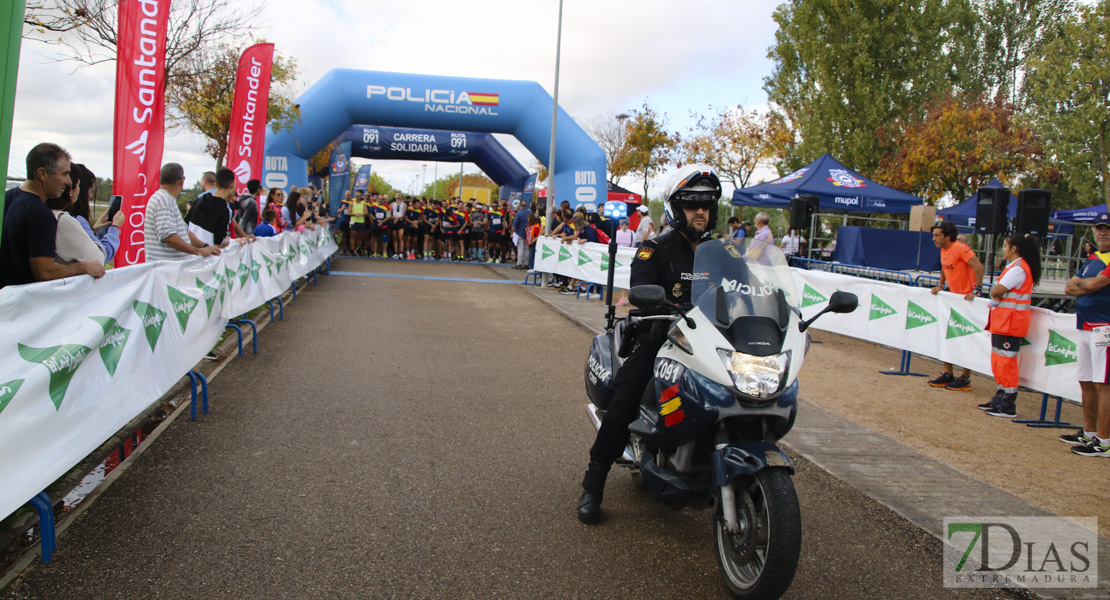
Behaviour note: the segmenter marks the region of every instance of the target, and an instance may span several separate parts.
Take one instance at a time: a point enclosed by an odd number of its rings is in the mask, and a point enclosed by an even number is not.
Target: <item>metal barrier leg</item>
[[[1055,416],[1053,421],[1046,420],[1047,405],[1050,397],[1046,392],[1042,396],[1042,404],[1039,419],[1013,419],[1012,422],[1017,423],[1023,423],[1030,427],[1043,428],[1069,428],[1076,427],[1067,422],[1060,421],[1060,416],[1063,400],[1062,396],[1056,396],[1056,403]]]
[[[278,303],[279,309],[279,320],[284,321],[283,311],[284,311],[282,296],[278,296],[273,299]]]
[[[273,303],[272,298],[271,300],[267,300],[267,304],[269,309],[269,314],[271,324],[274,320],[274,314]]]
[[[237,319],[234,323],[249,325],[252,330],[252,353],[256,355],[258,348],[257,327],[255,323],[251,320],[247,319]]]
[[[243,350],[242,346],[243,342],[243,333],[240,327],[237,325],[229,323],[224,327],[235,329],[238,334],[238,356],[243,356]]]
[[[53,509],[49,496],[45,492],[41,492],[29,501],[39,514],[41,539],[41,563],[50,564],[52,560],[52,555],[57,549],[57,542]]]
[[[902,352],[900,365],[898,370],[893,370],[879,371],[883,374],[901,376],[913,376],[926,377],[928,374],[913,372],[910,371],[910,364],[912,356],[911,352],[904,350]]]
[[[331,257],[326,258],[326,269],[325,274],[329,274],[330,276],[330,271]]]
[[[296,298],[297,287],[296,285],[296,281],[295,279],[292,283],[292,299],[295,300]]]

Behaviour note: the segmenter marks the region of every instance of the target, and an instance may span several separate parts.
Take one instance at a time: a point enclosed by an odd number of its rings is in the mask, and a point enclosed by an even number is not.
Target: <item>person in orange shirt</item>
[[[940,282],[931,291],[934,295],[942,291],[947,283],[948,291],[962,296],[969,302],[974,299],[981,287],[984,271],[982,263],[967,245],[956,240],[960,232],[951,221],[932,227],[933,242],[940,250],[941,265]],[[945,372],[935,379],[928,382],[932,386],[957,391],[967,391],[971,390],[970,379],[970,369],[964,368],[960,377],[953,377],[953,364],[944,362]]]

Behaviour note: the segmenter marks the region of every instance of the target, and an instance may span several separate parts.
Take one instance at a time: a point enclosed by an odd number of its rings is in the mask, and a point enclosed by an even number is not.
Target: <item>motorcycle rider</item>
[[[719,179],[711,167],[702,163],[681,168],[672,176],[665,191],[665,218],[671,229],[667,232],[642,243],[631,266],[630,286],[655,284],[663,287],[668,301],[676,305],[690,305],[694,301],[690,296],[695,247],[701,242],[709,238],[716,226],[721,186]],[[582,483],[583,491],[577,506],[578,520],[592,525],[600,520],[604,486],[607,475],[614,461],[622,454],[630,439],[629,425],[635,420],[644,391],[653,374],[655,358],[664,342],[669,322],[662,320],[642,321],[628,357],[618,370],[613,381],[613,398],[605,414],[590,453],[590,462]]]

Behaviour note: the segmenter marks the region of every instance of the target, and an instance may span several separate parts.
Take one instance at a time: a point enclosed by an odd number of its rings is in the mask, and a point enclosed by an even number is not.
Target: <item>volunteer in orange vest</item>
[[[981,287],[983,278],[983,266],[973,251],[965,243],[957,241],[959,233],[954,223],[946,222],[932,228],[933,242],[940,250],[941,273],[938,285],[930,290],[934,295],[939,293],[947,283],[948,291],[964,297],[968,302],[972,301]],[[970,379],[970,369],[964,369],[960,377],[953,377],[953,364],[944,362],[945,372],[937,378],[928,382],[932,386],[958,391],[967,391],[971,390]]]
[[[990,288],[991,307],[987,328],[991,335],[991,367],[998,389],[990,401],[978,406],[990,416],[1016,418],[1016,400],[1019,383],[1018,353],[1030,326],[1033,287],[1039,282],[1041,272],[1040,265],[1039,247],[1036,238],[1023,235],[1012,235],[1004,240],[1002,246],[1003,255],[1007,263],[998,281]]]

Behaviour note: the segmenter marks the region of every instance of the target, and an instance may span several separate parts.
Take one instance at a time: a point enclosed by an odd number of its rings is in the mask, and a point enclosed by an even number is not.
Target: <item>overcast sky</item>
[[[685,131],[692,123],[690,112],[729,105],[764,106],[767,101],[761,85],[772,67],[766,55],[776,28],[771,16],[778,1],[699,0],[681,3],[659,0],[564,0],[559,104],[580,123],[600,115],[615,115],[647,104],[667,116],[671,130]],[[297,96],[333,68],[347,68],[483,78],[532,80],[553,91],[558,0],[472,0],[466,3],[444,0],[268,0],[263,2],[258,36],[276,44],[277,53],[297,59],[300,77],[293,90]],[[115,63],[77,69],[74,64],[53,62],[58,50],[43,43],[25,40],[21,50],[9,173],[21,176],[23,159],[31,147],[42,140],[59,143],[101,177],[110,177]],[[198,135],[174,130],[167,137],[163,160],[183,163],[190,183],[214,165]],[[421,162],[373,161],[374,168],[394,186],[407,191],[422,177]],[[534,163],[533,156],[510,136],[498,137],[528,170]],[[634,191],[643,189],[640,181],[627,176],[619,182]],[[439,163],[439,175],[457,170],[457,164]],[[429,163],[426,178],[431,181],[435,168]]]

